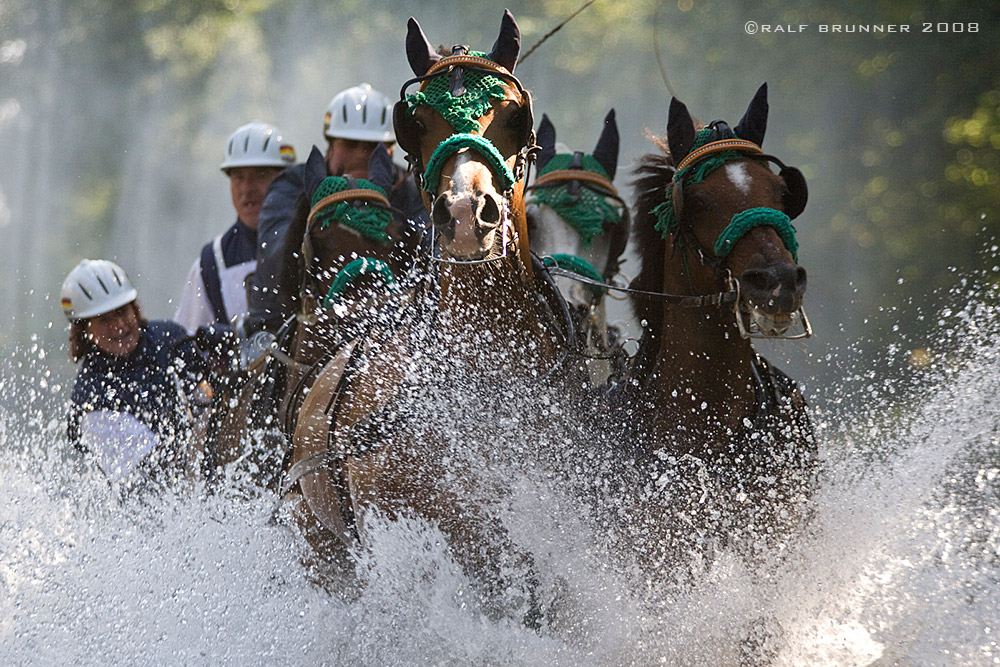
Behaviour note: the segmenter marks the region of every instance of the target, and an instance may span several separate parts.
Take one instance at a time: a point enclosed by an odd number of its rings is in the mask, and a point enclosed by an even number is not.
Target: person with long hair
[[[83,259],[72,271],[61,286],[61,306],[70,323],[69,348],[70,358],[80,366],[70,401],[67,432],[70,444],[91,457],[113,485],[146,485],[167,486],[188,474],[197,463],[189,451],[195,410],[211,396],[207,385],[208,367],[192,339],[181,325],[167,320],[147,321],[140,310],[135,287],[123,269],[111,261]]]

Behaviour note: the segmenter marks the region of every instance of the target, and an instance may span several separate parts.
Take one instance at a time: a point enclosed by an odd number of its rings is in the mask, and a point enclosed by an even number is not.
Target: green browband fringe
[[[385,243],[391,240],[385,230],[392,218],[391,211],[376,205],[355,206],[351,199],[326,206],[314,215],[314,220],[319,220],[322,230],[335,223],[341,224],[357,231],[367,238]],[[313,207],[326,196],[349,189],[349,184],[347,178],[331,176],[324,179],[313,195],[311,203]],[[355,188],[373,190],[387,197],[387,193],[380,187],[364,179],[355,179]]]
[[[389,289],[397,289],[397,283],[391,268],[384,262],[377,259],[364,257],[355,260],[344,266],[336,275],[322,303],[324,308],[331,308],[333,304],[337,303],[348,286],[361,275],[374,273],[378,275]]]
[[[727,161],[744,156],[737,151],[723,151],[673,174],[673,182],[684,180],[685,184],[700,183],[711,172],[720,167]],[[649,211],[658,219],[655,227],[664,238],[669,234],[676,232],[678,228],[678,222],[675,218],[672,199],[673,189],[668,187],[664,201]],[[706,127],[698,131],[696,141],[692,147],[692,151],[703,146],[707,143],[712,130]]]
[[[472,69],[464,68],[463,73],[463,82],[467,92],[456,98],[450,94],[450,78],[444,70],[440,75],[429,79],[423,91],[406,96],[406,101],[409,105],[409,114],[417,105],[430,105],[459,133],[471,133],[480,130],[477,120],[491,109],[491,99],[503,99],[507,96],[503,80],[499,77]],[[487,57],[486,53],[470,51],[469,55],[483,58]]]
[[[578,232],[586,248],[594,238],[602,233],[606,224],[618,224],[622,218],[622,211],[617,202],[610,203],[608,197],[590,188],[586,182],[580,182],[579,199],[574,200],[568,192],[566,184],[532,189],[531,198],[534,203],[547,205],[552,209]],[[538,174],[538,178],[552,171],[569,169],[573,154],[556,154]],[[597,174],[610,181],[608,174],[595,158],[589,155],[583,155],[583,169]]]
[[[502,191],[505,192],[511,188],[515,181],[514,175],[495,146],[487,138],[473,134],[454,134],[439,144],[429,160],[425,169],[423,180],[423,189],[428,192],[433,193],[437,191],[444,162],[453,154],[465,148],[474,149],[487,159],[492,172],[501,178],[502,184]]]

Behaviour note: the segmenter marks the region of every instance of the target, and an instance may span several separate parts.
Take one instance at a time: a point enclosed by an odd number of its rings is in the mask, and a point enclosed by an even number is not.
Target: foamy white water
[[[387,665],[569,665],[734,664],[749,625],[763,624],[772,662],[782,665],[983,665],[1000,663],[1000,411],[1000,322],[985,301],[949,318],[952,351],[926,372],[920,392],[903,393],[881,380],[862,388],[867,408],[859,414],[815,414],[826,468],[812,533],[796,552],[753,573],[742,559],[723,553],[685,587],[648,581],[630,562],[626,546],[600,538],[552,467],[513,466],[501,479],[510,491],[503,519],[514,541],[533,553],[535,574],[549,613],[537,632],[512,619],[490,619],[474,604],[473,585],[451,559],[437,530],[415,521],[374,523],[370,550],[359,555],[357,590],[327,590],[317,585],[304,561],[309,549],[292,528],[274,519],[272,495],[249,500],[232,485],[209,497],[199,491],[162,497],[145,506],[120,503],[65,445],[58,392],[22,370],[34,394],[9,372],[0,428],[0,664]],[[561,406],[548,406],[551,427],[545,434],[520,432],[521,440],[557,448],[573,419]],[[513,439],[523,427],[514,420],[501,424],[500,435]],[[569,479],[577,466],[562,461]]]

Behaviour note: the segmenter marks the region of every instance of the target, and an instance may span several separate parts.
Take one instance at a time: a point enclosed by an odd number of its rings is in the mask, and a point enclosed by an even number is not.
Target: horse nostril
[[[452,216],[447,204],[447,198],[445,194],[441,194],[434,202],[432,208],[432,220],[435,226],[442,229],[447,229],[452,226],[453,220]]]
[[[490,196],[484,196],[483,198],[478,217],[481,222],[494,227],[500,220],[500,210],[494,198]]]
[[[802,267],[797,267],[796,276],[796,288],[799,293],[804,293],[806,289],[807,283],[807,274],[806,270]]]

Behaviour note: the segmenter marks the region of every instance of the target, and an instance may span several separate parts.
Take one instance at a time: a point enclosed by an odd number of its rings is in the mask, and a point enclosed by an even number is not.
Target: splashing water
[[[231,485],[212,495],[201,489],[123,505],[65,444],[58,386],[22,392],[39,382],[5,372],[0,417],[0,641],[1,664],[102,664],[617,665],[738,663],[748,628],[762,627],[767,659],[778,665],[1000,664],[1000,425],[999,320],[992,306],[996,295],[980,295],[959,313],[943,315],[949,349],[905,392],[889,382],[862,388],[868,407],[858,414],[838,414],[838,388],[829,389],[825,408],[814,415],[826,466],[812,527],[798,547],[758,569],[727,552],[698,567],[693,582],[667,585],[644,574],[623,544],[602,534],[575,498],[578,488],[602,488],[582,453],[559,455],[535,467],[522,462],[483,471],[484,481],[508,494],[500,517],[511,539],[533,555],[533,572],[547,612],[539,630],[528,629],[516,619],[491,619],[475,604],[474,585],[450,556],[441,533],[423,521],[374,519],[369,526],[370,548],[357,554],[356,584],[341,588],[318,585],[304,540],[274,513],[277,498]],[[501,419],[495,436],[523,451],[579,441],[579,422],[571,407],[555,402],[537,408],[544,420]],[[614,494],[599,498],[605,518],[617,515]]]

